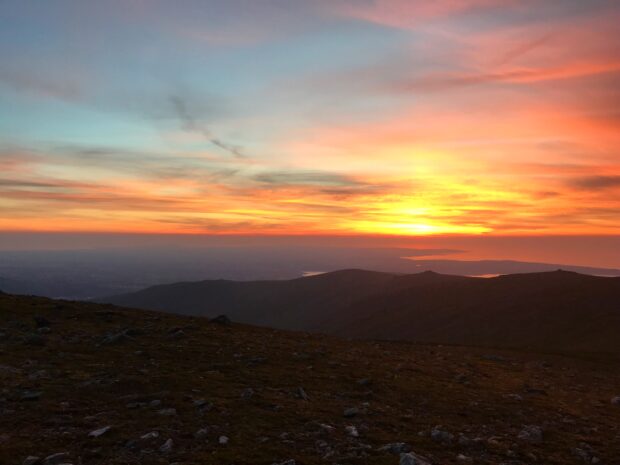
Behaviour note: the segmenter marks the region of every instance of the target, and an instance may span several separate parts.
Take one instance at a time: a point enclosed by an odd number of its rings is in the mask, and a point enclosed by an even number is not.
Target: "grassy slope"
[[[434,458],[434,463],[453,464],[461,453],[480,463],[523,463],[566,464],[581,463],[570,450],[589,443],[603,463],[614,464],[620,456],[620,407],[609,404],[612,396],[620,395],[620,369],[616,359],[592,359],[459,347],[426,346],[392,342],[354,341],[240,325],[222,326],[201,319],[99,305],[0,295],[0,464],[20,464],[27,455],[45,456],[57,452],[69,452],[68,462],[88,464],[154,463],[215,464],[269,464],[291,458],[302,464],[360,463],[397,464],[398,457],[376,449],[383,444],[399,441],[409,442],[415,452]],[[434,443],[427,433],[437,424],[452,433],[480,439],[474,446]],[[35,332],[33,315],[42,315],[51,321],[51,332],[43,336],[45,345],[25,345],[24,338]],[[524,425],[538,425],[544,429],[544,441],[537,445],[517,438]],[[100,345],[106,334],[132,328],[132,336],[118,344]],[[161,407],[127,408],[127,403],[161,400]],[[87,436],[90,431],[109,425],[114,428],[96,440]],[[356,418],[343,418],[343,409],[356,406],[363,410]],[[25,391],[41,391],[40,400],[19,401]],[[167,438],[174,439],[173,451],[167,454],[157,451]],[[360,432],[359,439],[347,436],[343,427],[354,424]],[[192,405],[197,398],[213,403],[207,412]],[[140,440],[140,435],[157,430],[161,435],[155,440]],[[156,412],[162,408],[176,408],[177,415],[167,417]],[[210,430],[205,440],[192,435],[204,426]],[[301,385],[310,398],[302,400],[294,394]],[[333,434],[322,431],[319,422],[335,426]],[[227,446],[216,444],[220,434],[231,438]],[[247,387],[256,393],[249,400],[241,397]],[[356,381],[367,377],[373,381],[366,387]],[[334,454],[322,460],[327,446]],[[183,336],[171,336],[177,328],[182,328]],[[487,354],[504,357],[500,360],[488,360]]]

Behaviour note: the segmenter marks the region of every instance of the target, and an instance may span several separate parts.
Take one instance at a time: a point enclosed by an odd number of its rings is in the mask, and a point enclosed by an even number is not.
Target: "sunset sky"
[[[0,231],[30,231],[276,234],[505,235],[620,235],[620,3],[616,0],[384,0],[68,1],[27,1],[2,1],[0,15]]]

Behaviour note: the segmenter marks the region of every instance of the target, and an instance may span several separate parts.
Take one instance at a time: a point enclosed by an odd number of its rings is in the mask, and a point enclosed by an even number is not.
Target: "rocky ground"
[[[403,343],[341,340],[323,336],[274,330],[109,306],[0,295],[0,464],[8,464],[252,464],[584,464],[620,464],[620,365],[616,357],[584,354],[558,355]]]

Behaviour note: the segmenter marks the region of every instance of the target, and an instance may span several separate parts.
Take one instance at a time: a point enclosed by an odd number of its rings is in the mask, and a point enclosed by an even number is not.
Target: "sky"
[[[11,0],[0,3],[0,231],[183,234],[469,236],[611,236],[620,234],[620,5],[617,0],[343,0],[59,1]]]

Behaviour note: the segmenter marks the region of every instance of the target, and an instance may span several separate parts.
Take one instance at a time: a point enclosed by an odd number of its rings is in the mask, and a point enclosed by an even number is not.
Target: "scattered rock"
[[[220,315],[216,317],[211,319],[210,322],[221,325],[226,325],[226,326],[231,324],[231,320],[225,315]]]
[[[173,416],[177,414],[177,410],[174,408],[165,408],[160,410],[157,412],[161,415],[168,416]]]
[[[332,426],[327,424],[321,424],[323,423],[319,424],[319,427],[324,431],[331,434],[332,433],[335,431],[335,427]]]
[[[39,391],[23,391],[20,397],[21,402],[22,401],[35,401],[39,400],[43,392]]]
[[[346,434],[352,437],[359,437],[359,433],[356,427],[354,426],[346,426],[345,428]]]
[[[170,333],[168,337],[169,337],[172,339],[181,339],[185,337],[186,336],[185,332],[181,329],[179,329],[175,331],[171,333]]]
[[[197,439],[198,439],[202,440],[207,438],[209,432],[207,428],[202,428],[200,429],[194,433],[194,437]]]
[[[383,446],[378,449],[379,451],[384,452],[388,452],[397,455],[403,453],[411,452],[411,447],[405,443],[401,442],[397,442],[395,443],[390,443]]]
[[[108,432],[111,428],[111,426],[107,426],[100,428],[90,432],[88,435],[90,437],[95,438],[99,437]]]
[[[154,439],[159,437],[159,432],[157,431],[152,431],[141,436],[141,439],[146,440]]]
[[[101,344],[106,345],[115,345],[124,342],[129,339],[129,338],[125,331],[109,334],[104,337],[101,342]]]
[[[242,391],[241,396],[242,399],[247,399],[245,400],[251,399],[254,395],[254,390],[251,388],[247,388]]]
[[[355,407],[344,409],[343,416],[349,418],[357,416],[360,412],[359,409]]]
[[[534,443],[539,443],[543,441],[543,432],[541,428],[537,426],[532,425],[528,425],[523,428],[517,437],[522,440]]]
[[[616,405],[620,406],[620,396],[616,396],[611,399],[611,403],[614,405]]]
[[[303,387],[298,387],[296,391],[296,397],[303,400],[309,400],[309,398]]]
[[[229,443],[229,439],[227,436],[221,435],[223,436],[219,436],[218,441],[219,444],[221,445],[225,445]]]
[[[407,453],[401,453],[400,458],[399,465],[430,465],[430,461],[412,452]]]
[[[197,399],[192,402],[193,406],[199,408],[203,408],[207,406],[208,404],[207,400],[203,399]]]
[[[162,453],[167,453],[171,452],[174,445],[174,443],[172,439],[170,437],[161,447],[160,445],[159,451]]]
[[[22,463],[22,465],[35,465],[39,463],[40,463],[40,457],[34,456],[28,456]]]
[[[46,465],[57,465],[62,463],[66,461],[69,457],[68,453],[64,452],[59,452],[61,453],[56,453],[48,456],[43,460],[43,464]]]
[[[451,443],[454,437],[454,435],[447,431],[441,429],[441,426],[435,426],[431,431],[430,436],[433,441],[442,443],[447,444]]]

